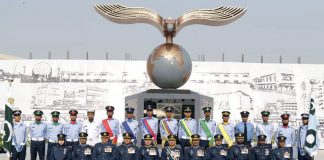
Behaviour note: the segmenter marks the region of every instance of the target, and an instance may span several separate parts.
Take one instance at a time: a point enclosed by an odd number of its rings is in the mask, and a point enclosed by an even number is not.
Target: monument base
[[[204,117],[202,108],[209,106],[213,108],[213,98],[194,92],[190,90],[170,89],[151,89],[140,93],[128,96],[125,99],[125,106],[127,106],[135,108],[134,117],[140,122],[141,118],[146,116],[145,108],[146,110],[147,105],[151,105],[155,108],[154,112],[154,116],[160,120],[166,117],[166,114],[164,108],[171,105],[174,109],[173,114],[173,118],[178,120],[184,117],[183,112],[184,108],[190,107],[192,111],[191,117],[197,120]]]

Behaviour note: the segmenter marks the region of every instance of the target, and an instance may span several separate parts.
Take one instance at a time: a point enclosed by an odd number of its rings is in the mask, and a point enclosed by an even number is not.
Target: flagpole
[[[14,102],[14,98],[13,100],[11,93],[12,95],[12,83],[14,82],[14,78],[11,77],[7,79],[8,83],[9,83],[8,94],[8,102],[11,106],[9,107],[12,107],[13,106]],[[11,149],[7,151],[9,152],[8,154],[9,160],[12,160],[12,153]],[[10,108],[12,109],[14,108]]]

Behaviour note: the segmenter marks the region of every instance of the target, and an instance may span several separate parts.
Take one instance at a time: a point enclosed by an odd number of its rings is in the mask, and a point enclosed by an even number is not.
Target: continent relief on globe
[[[175,89],[180,87],[186,83],[189,78],[191,74],[192,66],[190,57],[186,51],[179,45],[175,44],[166,43],[159,46],[153,50],[149,57],[147,61],[147,72],[150,78],[154,84],[161,88]]]

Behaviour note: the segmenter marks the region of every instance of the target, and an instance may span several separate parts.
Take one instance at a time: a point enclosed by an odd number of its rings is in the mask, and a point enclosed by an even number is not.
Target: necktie
[[[244,126],[244,144],[247,144],[247,125],[245,121]]]

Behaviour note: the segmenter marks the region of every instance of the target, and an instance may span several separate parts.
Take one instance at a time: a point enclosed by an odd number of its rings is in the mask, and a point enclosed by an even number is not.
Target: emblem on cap
[[[135,109],[131,107],[126,107],[128,108],[125,108],[126,113],[132,114],[132,112],[133,114]]]
[[[205,112],[210,112],[212,108],[210,107],[204,107],[203,110]]]
[[[146,134],[144,137],[145,140],[152,140],[153,137],[149,134]]]
[[[123,134],[123,138],[127,139],[131,139],[132,137],[132,135],[131,134],[126,132],[126,133]]]
[[[283,119],[289,119],[290,115],[291,114],[284,113],[286,114],[282,114],[281,117]]]
[[[15,110],[11,113],[13,113],[13,115],[21,115],[22,111],[20,110]]]
[[[109,111],[114,111],[114,107],[109,105],[110,106],[106,106],[106,110]]]
[[[35,110],[37,111],[34,111],[34,115],[39,116],[43,115],[43,111],[39,110]]]
[[[216,134],[214,137],[214,139],[222,140],[223,138],[224,137],[220,134]]]
[[[168,112],[172,112],[173,111],[173,107],[172,106],[168,106],[164,109]]]
[[[184,112],[191,112],[191,109],[188,105],[184,110]]]
[[[171,134],[172,135],[168,135],[168,139],[171,140],[176,140],[178,138],[176,136]]]
[[[249,112],[247,111],[244,111],[240,112],[241,116],[249,116]]]
[[[89,135],[85,132],[80,132],[79,135],[80,138],[85,138]]]
[[[230,112],[228,111],[223,111],[222,114],[224,116],[229,116],[230,114]]]
[[[150,111],[154,109],[152,105],[147,105],[146,108],[147,111]]]
[[[71,115],[77,115],[78,113],[78,111],[73,109],[74,110],[70,110],[69,113]]]
[[[99,134],[103,137],[105,137],[109,136],[109,133],[108,132],[102,132]]]
[[[268,111],[262,111],[261,114],[263,116],[269,116],[270,114],[270,112]]]

